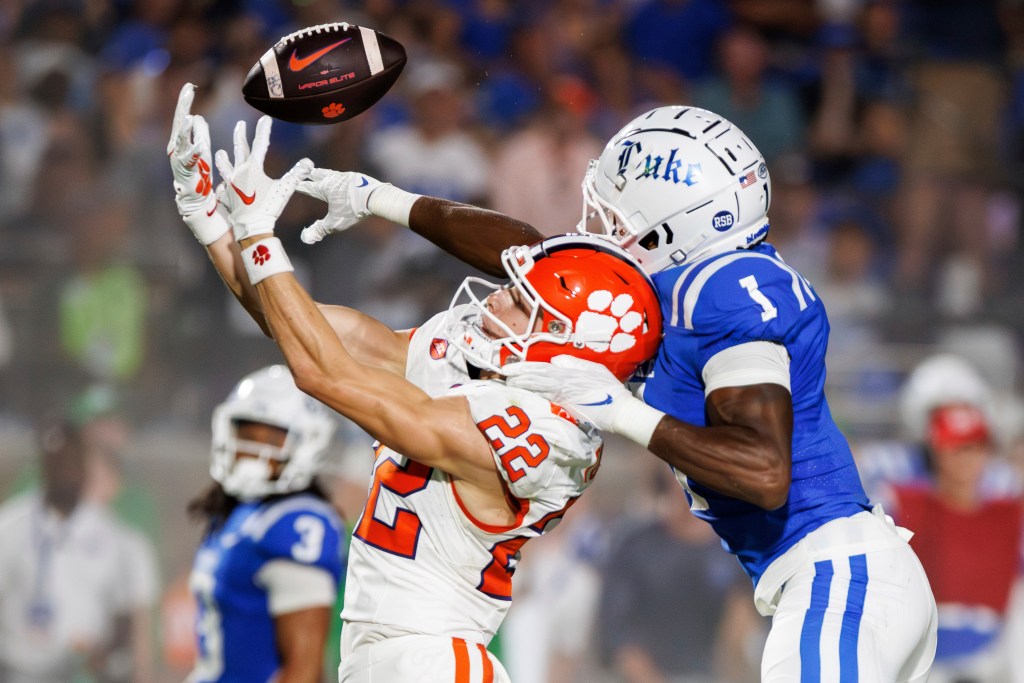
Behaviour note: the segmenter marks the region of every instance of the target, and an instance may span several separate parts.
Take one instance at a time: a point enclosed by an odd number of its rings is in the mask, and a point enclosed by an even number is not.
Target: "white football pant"
[[[770,566],[755,591],[760,611],[774,617],[762,660],[763,683],[916,683],[926,681],[935,654],[937,621],[936,606],[926,575],[915,553],[878,507],[874,514],[866,512],[828,523],[807,536]],[[773,594],[768,592],[784,573],[788,577]]]
[[[500,661],[481,644],[458,638],[424,635],[407,635],[398,637],[390,637],[374,643],[363,644],[344,657],[339,670],[339,683],[512,683]]]

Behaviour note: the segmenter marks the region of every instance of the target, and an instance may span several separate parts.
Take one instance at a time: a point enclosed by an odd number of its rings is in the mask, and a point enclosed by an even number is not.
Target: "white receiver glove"
[[[225,150],[218,150],[215,157],[217,167],[225,183],[221,198],[229,210],[234,236],[237,241],[256,235],[272,234],[276,221],[299,183],[308,176],[313,167],[313,162],[305,158],[301,160],[279,179],[273,179],[267,176],[263,168],[268,149],[272,122],[269,116],[261,116],[257,123],[251,151],[247,139],[245,121],[239,121],[234,128],[234,164],[230,161]]]
[[[596,426],[600,430],[620,434],[647,448],[654,431],[664,414],[636,398],[604,365],[567,355],[553,357],[551,362],[523,362],[503,366],[502,374],[506,376],[508,386],[527,390],[539,394],[550,401],[566,408],[577,417]]]
[[[327,215],[302,230],[300,237],[305,244],[314,244],[331,234],[344,231],[372,213],[367,205],[371,192],[382,185],[380,181],[361,173],[314,168],[308,179],[299,184],[296,191],[328,203]]]
[[[194,84],[186,83],[180,92],[175,111],[167,151],[174,181],[175,200],[179,213],[198,241],[205,246],[214,242],[229,230],[226,212],[219,204],[213,188],[211,173],[212,157],[208,125],[203,117],[190,114],[195,88]]]

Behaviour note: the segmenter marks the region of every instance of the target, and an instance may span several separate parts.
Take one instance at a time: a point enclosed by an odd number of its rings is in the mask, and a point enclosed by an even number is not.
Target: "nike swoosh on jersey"
[[[215,202],[214,206],[212,207],[210,211],[207,212],[207,216],[210,217],[216,212],[218,204]]]
[[[247,205],[250,205],[254,202],[256,195],[255,191],[251,195],[247,195],[240,190],[237,186],[232,183],[231,186],[239,197],[240,197],[243,203]]]
[[[339,46],[351,40],[351,38],[347,38],[321,49],[305,57],[301,58],[297,57],[297,49],[293,51],[288,64],[290,70],[294,72],[301,71]]]
[[[605,399],[599,402],[585,403],[579,404],[582,406],[595,406],[608,405],[612,403],[613,399],[610,394],[606,394]]]
[[[361,177],[361,183],[356,187],[364,187],[368,185],[369,183],[367,178],[365,177]]]

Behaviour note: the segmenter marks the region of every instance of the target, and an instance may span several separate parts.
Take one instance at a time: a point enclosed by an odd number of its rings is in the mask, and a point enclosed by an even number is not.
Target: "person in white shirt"
[[[87,671],[103,682],[109,656],[130,636],[130,613],[133,608],[130,590],[131,560],[118,524],[108,511],[82,497],[86,476],[84,453],[79,432],[69,425],[53,425],[41,432],[41,488],[5,502],[0,510],[0,608],[0,679],[6,683],[64,683]]]

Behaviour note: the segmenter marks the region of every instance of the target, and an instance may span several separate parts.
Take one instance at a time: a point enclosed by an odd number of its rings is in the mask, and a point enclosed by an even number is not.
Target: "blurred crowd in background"
[[[306,127],[275,122],[268,167],[272,176],[306,155],[321,167],[362,171],[411,191],[489,206],[555,234],[572,230],[581,215],[580,180],[606,140],[636,114],[666,103],[692,104],[720,113],[744,130],[768,160],[773,186],[770,241],[814,285],[830,313],[829,397],[835,414],[878,485],[930,479],[935,469],[907,467],[903,440],[925,441],[926,429],[913,434],[898,406],[911,369],[937,352],[951,353],[972,367],[986,387],[986,452],[998,466],[985,496],[1018,501],[1024,458],[1024,411],[1018,398],[1024,314],[1024,245],[1020,234],[1024,181],[1024,3],[1020,0],[152,0],[3,0],[0,17],[0,498],[32,487],[44,425],[59,419],[86,431],[93,495],[151,542],[153,561],[134,561],[138,591],[129,606],[150,605],[149,680],[179,680],[188,667],[189,613],[182,586],[199,533],[185,519],[185,503],[206,479],[210,412],[240,376],[280,359],[276,348],[234,303],[177,215],[165,151],[175,99],[186,80],[198,84],[194,109],[209,120],[214,149],[230,147],[234,122],[258,118],[239,92],[247,71],[278,38],[301,27],[343,20],[385,32],[405,45],[410,60],[396,87],[370,111],[338,126]],[[626,680],[655,681],[650,665],[686,681],[755,681],[764,626],[751,608],[746,580],[704,527],[688,517],[682,495],[653,458],[613,440],[595,494],[522,561],[515,606],[500,642],[516,681]],[[396,328],[413,327],[444,307],[469,270],[405,229],[375,218],[310,248],[298,242],[298,231],[324,212],[324,205],[297,195],[278,224],[298,273],[319,301],[352,305]],[[350,428],[339,439],[330,484],[350,525],[364,502],[369,439]],[[8,586],[0,564],[0,629]],[[993,609],[1000,620],[1012,609],[1008,597]]]

